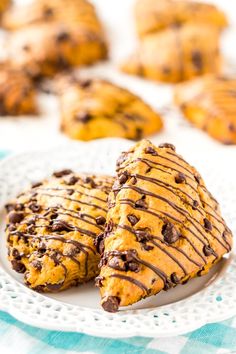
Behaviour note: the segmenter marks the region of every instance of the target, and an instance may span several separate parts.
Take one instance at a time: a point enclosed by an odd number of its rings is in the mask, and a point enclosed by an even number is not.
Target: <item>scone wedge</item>
[[[162,290],[167,290],[181,283],[185,283],[191,278],[205,274],[226,253],[230,251],[232,243],[232,235],[221,215],[217,202],[206,188],[203,180],[197,171],[175,152],[175,148],[170,144],[162,144],[158,148],[148,141],[144,139],[128,151],[122,154],[117,162],[117,177],[109,197],[109,208],[105,232],[97,238],[97,248],[102,255],[100,274],[95,283],[100,287],[103,308],[107,311],[114,312],[121,306],[130,305],[148,296],[156,294]]]
[[[36,184],[18,196],[16,200],[6,206],[8,212],[6,229],[9,259],[14,270],[20,273],[24,273],[25,283],[32,289],[43,292],[59,291],[89,280],[95,277],[98,272],[99,255],[94,245],[94,240],[97,235],[104,230],[107,208],[107,197],[113,181],[112,177],[76,174],[69,170],[55,172],[53,177]]]

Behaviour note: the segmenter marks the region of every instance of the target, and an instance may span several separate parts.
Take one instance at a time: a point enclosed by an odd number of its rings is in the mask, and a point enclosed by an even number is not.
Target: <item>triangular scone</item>
[[[197,1],[175,0],[137,0],[135,6],[135,15],[137,31],[140,36],[144,36],[150,33],[162,30],[170,26],[183,25],[187,23],[198,23],[200,27],[203,23],[210,25],[215,26],[221,29],[227,26],[227,19],[224,13],[212,4],[201,3]]]
[[[182,27],[174,27],[155,33],[144,36],[141,40],[137,50],[120,68],[127,73],[140,76],[159,81],[170,82],[174,83],[184,81],[194,77],[208,73],[219,73],[221,66],[221,58],[219,50],[219,31],[215,26],[187,24]]]
[[[85,282],[95,277],[98,273],[98,264],[100,257],[94,245],[94,240],[98,234],[104,230],[107,208],[107,198],[113,182],[113,177],[76,174],[69,170],[54,173],[53,177],[33,185],[32,188],[19,195],[14,202],[6,206],[8,212],[6,229],[9,259],[14,270],[20,273],[24,273],[26,284],[32,289],[43,292],[63,290],[77,284]]]
[[[141,138],[149,136],[161,130],[162,126],[162,121],[160,115],[156,112],[146,103],[142,99],[131,92],[108,81],[99,79],[87,80],[75,80],[69,83],[62,87],[60,98],[61,118],[61,130],[70,137],[75,139],[88,140],[106,137],[120,137],[137,140]]]
[[[100,275],[95,283],[100,287],[103,308],[108,311],[113,312],[118,310],[119,306],[126,306],[134,303],[148,296],[156,294],[162,290],[166,290],[180,283],[184,283],[194,276],[204,274],[226,253],[230,251],[232,242],[232,235],[221,216],[217,202],[207,190],[201,177],[195,169],[186,162],[176,152],[172,144],[163,144],[157,148],[147,140],[143,140],[127,152],[122,154],[117,163],[117,177],[109,197],[109,208],[105,233],[97,238],[97,247],[102,254]]]
[[[231,77],[207,75],[206,76],[178,85],[175,92],[175,102],[180,108],[187,119],[197,127],[208,133],[209,135],[225,144],[236,144],[236,78]]]

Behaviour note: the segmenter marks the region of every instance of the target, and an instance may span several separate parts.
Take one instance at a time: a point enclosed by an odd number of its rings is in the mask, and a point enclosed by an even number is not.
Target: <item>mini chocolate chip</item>
[[[183,285],[187,284],[190,279],[190,277],[186,278],[181,284]]]
[[[72,170],[68,169],[63,169],[65,170],[58,171],[53,173],[53,177],[54,176],[58,178],[60,178],[66,175],[68,175],[72,173]]]
[[[180,171],[177,175],[176,177],[175,175],[175,182],[178,184],[182,183],[186,181],[186,176],[181,172]]]
[[[173,272],[170,276],[170,278],[172,282],[172,283],[177,284],[179,283],[179,280],[175,272]]]
[[[126,183],[126,182],[128,179],[128,174],[126,173],[122,173],[119,177],[118,179],[120,184],[122,184]]]
[[[122,271],[126,271],[126,266],[125,262],[122,261],[120,257],[116,257],[116,256],[112,258],[108,261],[108,265],[111,269],[112,268],[116,270]]]
[[[175,242],[179,239],[180,235],[178,231],[176,229],[172,223],[168,222],[167,223],[163,225],[162,230],[162,234],[164,237],[164,241],[168,243],[169,244],[171,244]]]
[[[79,81],[79,85],[83,88],[87,88],[88,87],[92,84],[92,80],[91,79],[87,79],[85,80],[81,80]]]
[[[206,245],[203,247],[203,252],[205,256],[209,256],[213,254],[214,252],[212,248],[210,246]]]
[[[118,311],[119,306],[120,302],[120,298],[115,296],[108,296],[107,298],[102,304],[103,309],[108,312],[112,312],[113,313]]]
[[[51,284],[47,284],[47,289],[51,291],[57,291],[62,287],[63,283],[64,282],[60,282],[60,283]]]
[[[127,152],[122,152],[122,153],[117,160],[116,165],[119,166],[126,160],[127,156]]]
[[[61,31],[63,32],[58,33],[56,37],[56,40],[59,42],[64,42],[69,40],[70,36],[71,35],[67,32],[65,31]]]
[[[95,279],[95,286],[98,287],[102,287],[103,286],[103,282],[105,278],[102,276],[97,276]]]
[[[41,207],[41,206],[36,203],[32,203],[27,207],[30,207],[28,208],[34,212],[40,212],[42,208]]]
[[[47,19],[47,17],[51,17],[52,16],[54,12],[52,8],[48,7],[46,7],[43,12],[44,15]]]
[[[235,132],[236,130],[236,126],[232,123],[230,123],[228,127],[231,132]]]
[[[16,231],[16,227],[13,225],[9,225],[8,227],[8,231],[11,232],[12,232]]]
[[[68,195],[72,195],[75,191],[72,189],[67,189],[67,193]]]
[[[151,281],[151,284],[154,284],[156,280],[154,277]]]
[[[157,147],[162,148],[169,148],[173,150],[174,152],[176,150],[175,146],[173,144],[167,143],[163,143],[161,144]]]
[[[144,250],[149,251],[153,250],[154,248],[154,247],[150,245],[144,244],[143,247]]]
[[[14,211],[10,212],[9,217],[9,222],[14,224],[19,223],[24,219],[24,214],[19,212],[12,212]]]
[[[19,273],[24,273],[26,270],[26,268],[24,264],[16,260],[12,260],[11,262],[13,270],[14,270]]]
[[[25,52],[29,52],[31,48],[29,45],[26,44],[22,46],[22,50]]]
[[[139,127],[137,127],[136,130],[135,140],[140,140],[142,138],[143,134],[143,129]]]
[[[152,169],[151,167],[148,167],[145,172],[145,173],[149,173]]]
[[[74,176],[73,176],[71,177],[70,178],[67,182],[66,181],[67,185],[74,185],[78,182],[78,178]]]
[[[192,61],[194,65],[197,70],[197,71],[201,71],[203,66],[203,60],[201,52],[197,51],[194,51],[192,54]]]
[[[133,227],[139,220],[139,218],[132,214],[129,214],[127,217],[127,218]]]
[[[105,233],[109,233],[112,232],[114,225],[113,221],[111,220],[107,223],[106,227],[105,231],[107,232]]]
[[[140,271],[140,265],[138,263],[131,261],[133,262],[129,262],[127,265],[127,270],[134,272],[136,272],[136,273]]]
[[[75,119],[78,121],[83,122],[81,123],[86,123],[92,119],[92,116],[87,112],[79,112],[75,115]]]
[[[171,287],[172,289],[172,283],[168,280],[167,279],[163,288],[164,291],[168,291]]]
[[[146,148],[145,147],[145,152],[146,154],[150,154],[154,156],[158,156],[158,154],[155,149],[150,146]]]
[[[96,217],[96,221],[97,225],[104,225],[106,221],[105,217],[101,216],[97,216],[99,217]]]
[[[42,269],[42,265],[40,261],[39,260],[35,260],[31,262],[31,264],[36,270],[40,271]]]
[[[212,225],[210,221],[206,218],[204,218],[204,227],[207,231],[211,231],[212,229]]]
[[[130,182],[133,186],[134,185],[137,183],[137,178],[134,176],[132,176],[131,180],[130,178]]]
[[[86,183],[90,184],[92,188],[95,188],[96,186],[96,184],[92,178],[88,176],[84,177],[86,178],[83,178],[84,183]]]
[[[101,255],[103,254],[104,250],[104,234],[102,233],[98,235],[94,242],[96,248],[98,253]]]
[[[135,207],[138,208],[143,209],[147,209],[148,207],[147,203],[146,202],[146,201],[141,198],[142,199],[137,200],[135,203]]]
[[[5,208],[8,213],[13,210],[15,210],[15,204],[13,203],[9,203],[5,205]]]
[[[195,210],[196,210],[199,205],[198,201],[196,200],[193,201],[192,209]]]
[[[50,215],[50,219],[53,220],[57,218],[58,216],[58,214],[56,213],[54,213]]]
[[[150,235],[148,231],[146,230],[136,230],[135,233],[136,237],[138,242],[143,242],[143,243],[149,240],[150,239]]]
[[[12,255],[16,260],[20,260],[21,258],[19,251],[15,248],[14,247],[12,251]]]
[[[73,226],[70,225],[66,222],[62,220],[55,220],[53,223],[52,227],[51,225],[51,230],[54,231],[59,231],[57,232],[66,231],[70,231],[74,230]]]
[[[34,188],[36,188],[42,185],[42,182],[35,182],[37,183],[33,183],[31,187]]]

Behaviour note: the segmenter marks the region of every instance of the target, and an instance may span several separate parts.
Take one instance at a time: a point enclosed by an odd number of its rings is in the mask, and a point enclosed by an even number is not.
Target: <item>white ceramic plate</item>
[[[92,282],[57,294],[47,295],[41,295],[27,288],[23,284],[21,276],[12,271],[7,260],[6,243],[4,232],[4,204],[19,193],[30,182],[37,181],[49,175],[54,171],[66,167],[79,171],[114,174],[115,168],[115,161],[121,151],[127,150],[131,142],[121,139],[104,139],[87,143],[74,143],[47,151],[25,153],[8,158],[0,164],[0,235],[0,309],[8,312],[18,319],[29,324],[44,328],[68,331],[74,331],[103,337],[123,337],[138,336],[156,337],[177,335],[197,328],[207,323],[225,319],[236,314],[236,256],[232,253],[213,268],[209,274],[203,277],[194,279],[185,285],[181,285],[167,292],[162,292],[157,296],[153,296],[115,314],[106,313],[99,306],[99,292],[94,286]],[[235,174],[227,172],[228,161],[222,156],[227,156],[227,152],[217,151],[217,156],[208,152],[207,156],[199,156],[198,152],[193,150],[188,158],[193,164],[197,165],[211,190],[221,202],[224,216],[232,229],[236,230],[234,219],[236,197]]]

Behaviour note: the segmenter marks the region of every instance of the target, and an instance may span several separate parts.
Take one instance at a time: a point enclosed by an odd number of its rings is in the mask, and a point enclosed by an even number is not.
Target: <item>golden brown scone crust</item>
[[[227,26],[228,23],[225,14],[213,5],[194,1],[170,0],[137,0],[135,6],[135,16],[137,31],[140,37],[145,35],[159,31],[171,26],[182,25],[187,23],[200,24],[206,24],[215,26],[221,29]]]
[[[214,138],[225,144],[236,144],[236,106],[235,102],[236,94],[236,79],[222,76],[217,76],[207,75],[207,76],[197,79],[191,81],[177,86],[175,93],[175,102],[180,108],[186,118],[197,127],[205,131]]]
[[[213,26],[188,24],[182,27],[175,27],[164,30],[160,32],[148,35],[141,39],[138,49],[124,64],[121,68],[127,73],[140,76],[159,81],[174,83],[186,80],[207,73],[219,73],[221,66],[221,57],[219,51],[219,30]]]
[[[63,290],[77,284],[85,282],[95,277],[98,272],[99,255],[94,245],[94,240],[97,235],[104,230],[105,219],[107,210],[107,198],[113,181],[113,177],[75,174],[68,170],[57,172],[49,179],[34,185],[28,190],[23,193],[12,203],[6,206],[8,211],[6,232],[7,236],[9,258],[15,271],[24,274],[26,284],[31,288],[38,291],[46,292]]]
[[[190,278],[207,273],[211,266],[231,249],[232,235],[221,216],[218,204],[206,188],[204,182],[198,172],[178,155],[172,144],[162,144],[157,148],[147,140],[143,140],[127,152],[122,154],[117,163],[117,177],[109,197],[109,207],[104,235],[97,238],[97,246],[102,254],[100,275],[97,279],[97,284],[100,288],[103,308],[108,311],[114,312],[121,306],[126,306],[134,303],[148,296],[156,294],[162,290],[166,290],[178,284],[187,282]]]
[[[13,116],[34,114],[38,113],[37,112],[36,92],[34,88],[33,84],[31,80],[26,73],[20,70],[15,70],[11,68],[7,65],[0,65],[0,116],[4,116],[9,115]]]
[[[33,2],[23,6],[18,6],[14,5],[4,14],[3,21],[3,26],[10,30],[16,30],[29,25],[36,24],[48,23],[52,24],[56,22],[70,24],[74,24],[91,31],[102,34],[103,30],[100,22],[96,14],[94,6],[89,2],[85,0],[61,0],[34,0]]]
[[[0,18],[11,4],[13,2],[10,0],[1,0],[0,3]],[[2,24],[2,18],[1,20],[1,26]]]
[[[61,130],[74,139],[88,140],[105,137],[120,137],[132,139],[139,139],[143,136],[147,136],[159,131],[162,127],[162,122],[160,116],[138,97],[127,90],[119,87],[107,81],[98,79],[71,82],[65,87],[60,96],[61,118]]]

